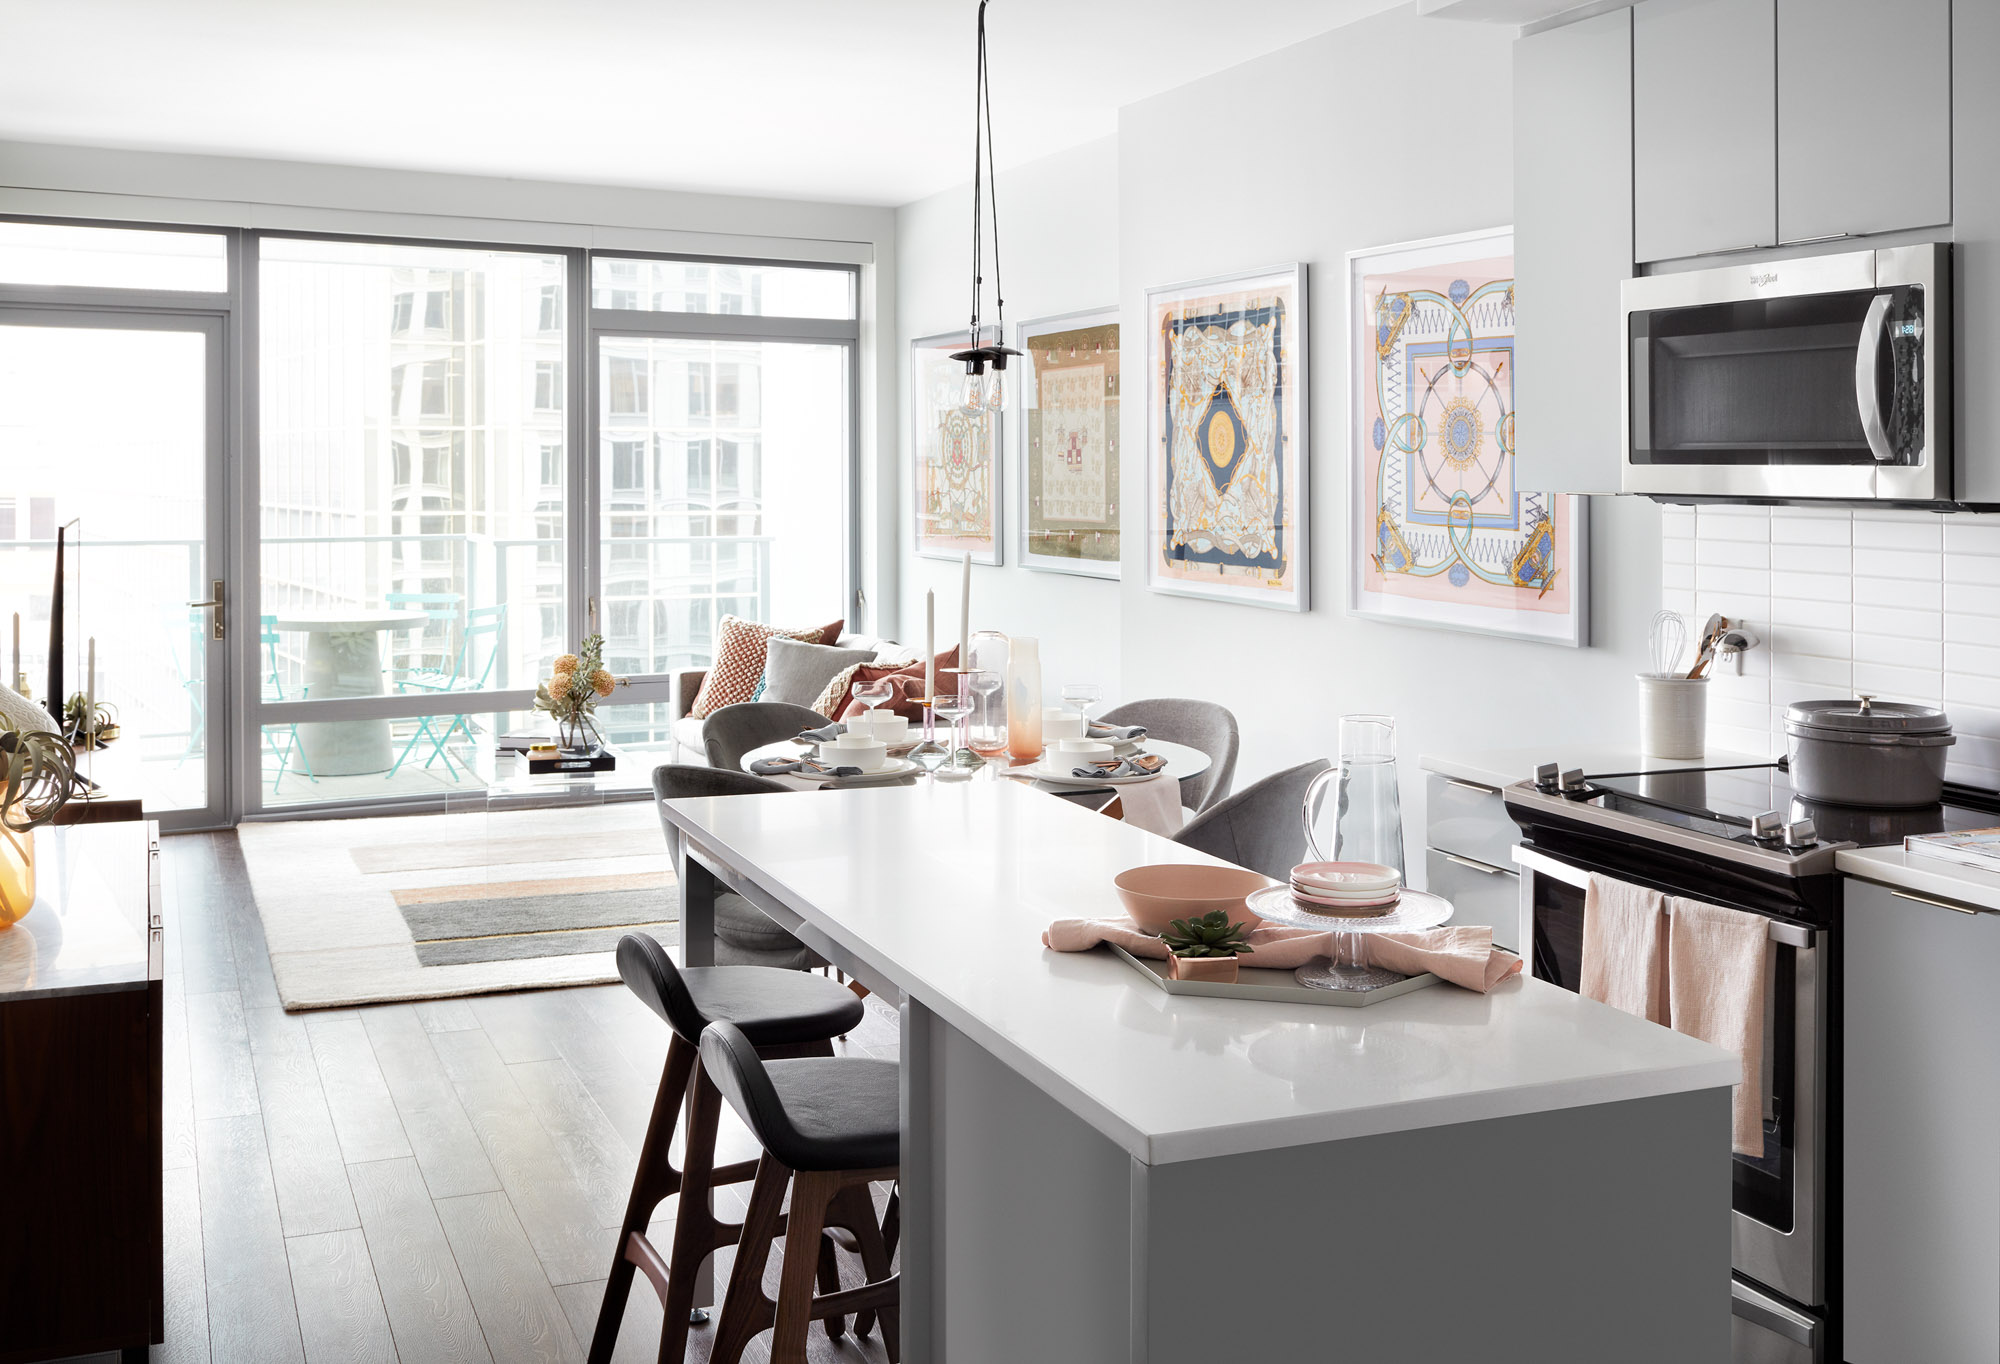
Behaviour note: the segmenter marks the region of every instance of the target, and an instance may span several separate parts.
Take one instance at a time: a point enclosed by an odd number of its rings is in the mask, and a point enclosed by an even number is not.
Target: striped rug
[[[624,804],[348,820],[249,823],[238,828],[282,1003],[289,1009],[311,1009],[617,980],[612,950],[624,932],[645,931],[667,943],[678,942],[679,903],[658,820],[650,801]]]

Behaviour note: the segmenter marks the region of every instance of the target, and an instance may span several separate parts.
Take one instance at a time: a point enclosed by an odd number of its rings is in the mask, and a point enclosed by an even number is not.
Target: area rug
[[[644,931],[669,944],[678,942],[679,903],[658,819],[650,801],[621,804],[347,820],[248,823],[238,831],[281,1002],[288,1011],[616,981],[613,948],[623,932]]]

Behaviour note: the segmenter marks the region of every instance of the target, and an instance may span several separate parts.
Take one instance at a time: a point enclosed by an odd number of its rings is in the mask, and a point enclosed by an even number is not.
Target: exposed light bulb
[[[1002,371],[994,370],[989,377],[986,390],[985,404],[987,411],[1000,412],[1005,408],[1005,392]]]
[[[959,405],[960,411],[968,415],[978,415],[983,409],[984,398],[982,377],[976,373],[968,373],[965,378],[961,401]]]

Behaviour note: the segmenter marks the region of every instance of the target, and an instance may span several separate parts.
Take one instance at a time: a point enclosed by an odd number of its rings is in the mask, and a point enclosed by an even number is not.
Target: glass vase
[[[1339,765],[1317,776],[1306,792],[1303,815],[1308,847],[1313,859],[1372,862],[1405,871],[1399,785],[1395,749],[1395,721],[1391,716],[1353,715],[1341,717]],[[1335,785],[1333,809],[1325,810],[1326,787]]]
[[[1037,641],[1033,638],[1016,636],[1009,641],[1005,692],[1007,713],[1008,755],[1016,763],[1034,762],[1043,752],[1041,673]]]
[[[969,722],[970,748],[976,753],[986,757],[993,757],[1008,751],[1006,685],[1009,642],[1007,635],[997,631],[986,630],[974,633],[969,642],[968,671],[988,673],[999,684],[989,689],[975,689],[975,707]]]
[[[17,831],[0,824],[0,929],[5,929],[23,917],[34,905],[36,897],[34,835],[32,831]]]

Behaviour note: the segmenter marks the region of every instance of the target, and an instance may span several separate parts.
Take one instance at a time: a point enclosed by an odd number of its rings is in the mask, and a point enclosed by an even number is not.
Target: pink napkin
[[[1164,837],[1172,837],[1181,831],[1185,817],[1179,779],[1164,773],[1146,780],[1119,785],[1116,789],[1123,813],[1123,821]]]
[[[1456,926],[1411,933],[1379,933],[1362,935],[1368,963],[1408,975],[1428,972],[1480,994],[1523,969],[1521,957],[1492,945],[1492,929],[1481,926]],[[1164,960],[1170,953],[1162,940],[1140,930],[1130,919],[1066,919],[1053,922],[1043,936],[1044,945],[1056,951],[1085,951],[1109,941],[1136,956]],[[1331,932],[1266,923],[1248,933],[1252,954],[1241,959],[1242,965],[1271,969],[1294,969],[1330,952]]]

